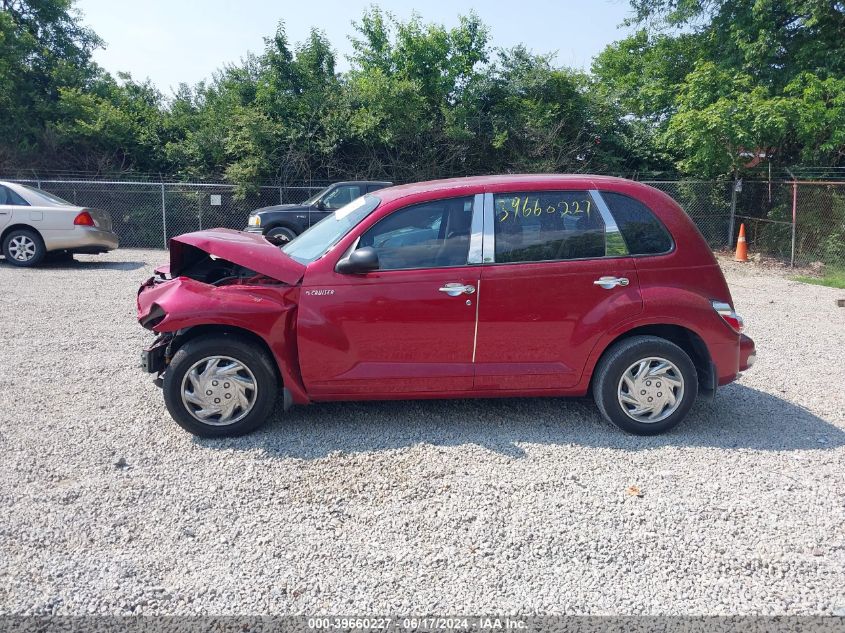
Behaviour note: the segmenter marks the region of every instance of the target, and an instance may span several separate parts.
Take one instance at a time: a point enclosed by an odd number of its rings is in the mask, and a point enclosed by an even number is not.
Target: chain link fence
[[[648,184],[665,192],[678,201],[695,223],[713,249],[720,250],[734,247],[740,222],[745,224],[750,251],[799,264],[818,262],[845,267],[845,183],[805,181],[755,181],[722,182],[683,180],[644,181]],[[303,202],[327,184],[304,183],[284,186],[263,186],[243,196],[237,196],[233,185],[214,183],[163,183],[120,181],[15,179],[11,181],[42,189],[81,206],[101,208],[111,213],[122,247],[164,248],[169,238],[187,232],[214,227],[244,229],[250,212],[258,208],[278,204]]]
[[[118,236],[122,247],[163,248],[171,237],[205,228],[221,227],[241,230],[246,227],[248,214],[258,208],[287,203],[301,203],[324,187],[311,184],[285,187],[265,186],[243,196],[236,196],[234,187],[228,184],[202,183],[154,183],[122,181],[46,180],[8,180],[41,189],[77,205],[101,209],[111,212],[113,229]]]
[[[742,180],[723,182],[695,181],[642,181],[665,192],[678,201],[697,226],[713,250],[729,249],[735,246],[740,224],[745,224],[749,251],[800,265],[818,262],[837,267],[845,267],[845,182]]]

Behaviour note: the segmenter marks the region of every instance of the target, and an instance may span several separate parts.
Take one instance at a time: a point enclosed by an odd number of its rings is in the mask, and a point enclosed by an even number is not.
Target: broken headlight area
[[[202,255],[191,259],[190,263],[178,272],[178,276],[185,277],[214,286],[263,284],[279,284],[282,283],[257,272],[249,268],[203,252]]]

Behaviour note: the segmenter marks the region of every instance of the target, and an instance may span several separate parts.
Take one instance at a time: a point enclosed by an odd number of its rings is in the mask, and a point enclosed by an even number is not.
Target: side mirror
[[[316,202],[315,206],[317,210],[323,211],[327,208],[326,207],[325,203],[321,200],[320,200]]]
[[[336,271],[345,274],[361,274],[377,270],[379,269],[379,260],[378,255],[375,249],[371,247],[362,247],[354,251],[347,257],[339,261],[336,266]]]

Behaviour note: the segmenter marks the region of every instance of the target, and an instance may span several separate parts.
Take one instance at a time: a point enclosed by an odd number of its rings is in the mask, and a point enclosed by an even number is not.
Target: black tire
[[[4,237],[2,245],[2,251],[5,258],[8,263],[19,267],[31,267],[39,265],[44,259],[46,254],[46,249],[43,241],[40,235],[36,231],[28,229],[16,229],[11,231]],[[12,254],[12,250],[17,248],[22,240],[28,244],[32,244],[32,255],[24,259],[19,259]]]
[[[593,380],[593,396],[599,410],[606,419],[623,430],[638,435],[654,435],[662,433],[674,427],[684,419],[693,405],[698,393],[697,373],[693,362],[684,350],[668,340],[654,336],[633,336],[617,343],[607,350],[596,367]],[[624,373],[635,364],[650,357],[665,359],[674,364],[683,379],[682,394],[676,408],[667,417],[654,422],[642,422],[629,415],[627,406],[620,402],[620,385]],[[655,378],[651,384],[643,389],[657,389],[658,382]],[[681,393],[676,387],[672,387],[672,394]],[[665,385],[660,385],[660,396],[664,393]],[[633,405],[629,405],[634,413],[639,412]],[[651,397],[648,391],[643,397]]]
[[[266,234],[267,237],[273,237],[290,241],[299,235],[292,229],[287,227],[276,227],[269,230]]]
[[[197,337],[187,342],[177,351],[163,376],[163,392],[167,409],[179,426],[193,434],[202,437],[225,437],[242,435],[251,432],[263,424],[272,412],[280,388],[273,362],[265,351],[247,339],[235,335],[223,333]],[[257,387],[252,406],[243,418],[222,426],[204,422],[195,417],[182,398],[182,387],[187,372],[197,363],[210,356],[221,356],[236,360],[248,369],[254,378]]]

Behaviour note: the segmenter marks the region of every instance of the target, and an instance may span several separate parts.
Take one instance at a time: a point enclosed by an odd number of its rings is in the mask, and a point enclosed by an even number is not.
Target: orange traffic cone
[[[746,238],[744,222],[740,226],[735,255],[735,260],[741,262],[748,262]]]

